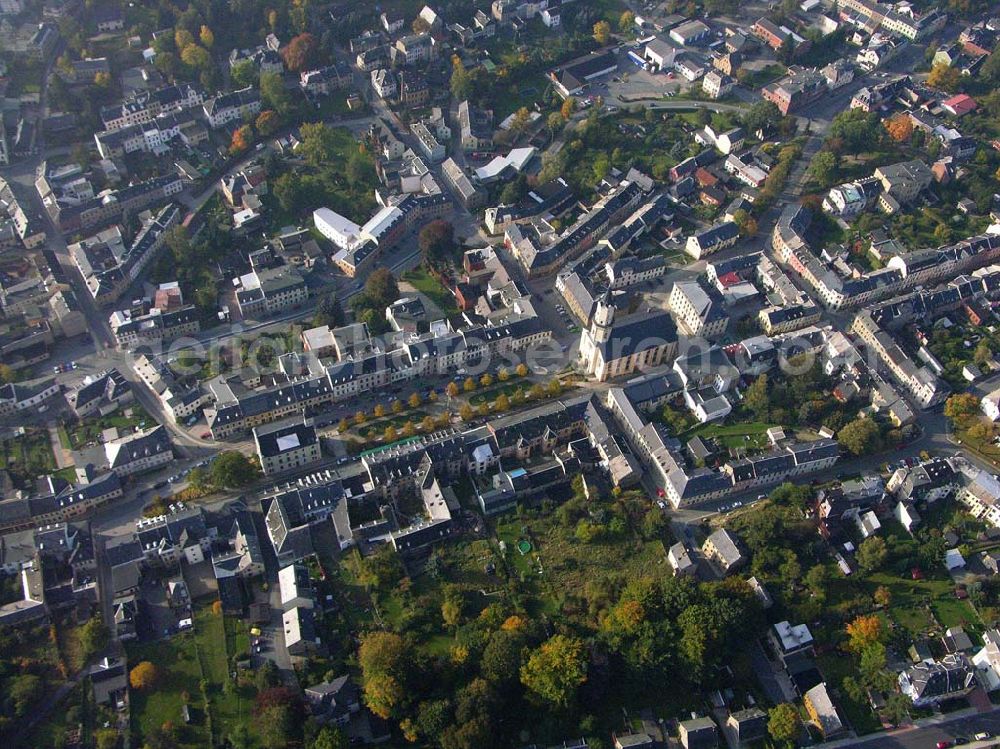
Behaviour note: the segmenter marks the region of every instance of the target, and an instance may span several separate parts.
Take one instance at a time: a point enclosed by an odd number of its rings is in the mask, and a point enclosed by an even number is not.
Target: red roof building
[[[942,109],[954,116],[960,117],[973,111],[978,107],[974,99],[966,94],[959,94],[941,102]]]

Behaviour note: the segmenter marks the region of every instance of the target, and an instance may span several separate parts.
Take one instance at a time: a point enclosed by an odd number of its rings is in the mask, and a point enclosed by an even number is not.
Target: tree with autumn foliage
[[[972,418],[977,416],[979,412],[979,400],[974,394],[968,393],[961,393],[950,396],[946,401],[944,411],[944,415],[957,425],[961,425],[967,422]]]
[[[212,65],[212,60],[210,55],[207,50],[193,43],[181,50],[180,58],[183,63],[191,68],[201,71],[208,70]]]
[[[207,49],[211,49],[215,40],[214,33],[209,26],[202,25],[199,34],[199,39],[203,47]]]
[[[611,30],[610,24],[606,20],[601,20],[594,24],[593,29],[593,36],[599,45],[604,46],[608,44],[610,40]]]
[[[872,645],[881,641],[884,634],[882,620],[878,615],[860,615],[846,625],[845,630],[849,638],[847,649],[855,653],[859,654]]]
[[[896,142],[901,143],[909,141],[913,132],[913,123],[909,116],[905,113],[901,113],[885,120],[884,124],[887,131],[891,138]]]
[[[132,688],[140,691],[147,690],[155,686],[160,677],[159,669],[152,663],[148,661],[142,661],[135,666],[129,673],[129,681]]]
[[[561,105],[560,112],[564,120],[569,120],[576,108],[576,102],[575,98],[570,96],[565,99]]]
[[[255,128],[262,136],[268,136],[274,133],[280,127],[281,121],[277,113],[273,110],[268,109],[260,113],[255,121]]]
[[[520,674],[521,682],[527,689],[530,697],[539,702],[558,708],[568,708],[575,700],[577,689],[587,680],[587,654],[582,640],[557,633],[531,653],[521,669]]]
[[[236,155],[245,151],[249,148],[253,138],[252,128],[248,125],[244,125],[233,131],[232,138],[229,150],[231,154]]]
[[[405,687],[409,677],[410,653],[402,637],[395,633],[379,631],[365,634],[362,638],[358,653],[358,661],[361,669],[365,703],[377,715],[385,719],[393,715],[406,694]]]
[[[950,92],[955,90],[958,86],[961,78],[961,74],[959,70],[943,63],[936,63],[933,66],[926,80],[928,86],[944,91]]]
[[[318,51],[318,40],[311,34],[307,32],[295,37],[281,50],[281,54],[288,69],[294,72],[301,72],[309,69],[314,65]]]

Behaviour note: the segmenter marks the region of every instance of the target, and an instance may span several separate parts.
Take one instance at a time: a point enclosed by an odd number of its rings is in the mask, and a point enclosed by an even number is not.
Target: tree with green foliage
[[[899,726],[909,720],[909,712],[912,706],[910,698],[899,692],[893,691],[886,699],[885,707],[883,709],[883,713],[888,721],[894,726]]]
[[[346,320],[344,312],[336,292],[332,292],[322,297],[316,305],[316,312],[313,321],[313,325],[317,327],[324,326],[328,326],[332,328],[340,327],[344,325]]]
[[[256,480],[260,473],[260,468],[257,462],[240,452],[233,450],[221,452],[212,462],[210,468],[210,475],[213,485],[218,487],[237,488],[245,486]]]
[[[750,133],[754,133],[758,130],[768,131],[776,127],[782,118],[781,112],[773,102],[765,101],[758,101],[752,105],[748,111],[743,115],[743,125]]]
[[[521,171],[515,178],[505,186],[500,195],[500,202],[505,205],[511,205],[519,203],[527,195],[528,189],[528,184],[526,175]],[[558,115],[557,113],[552,113]]]
[[[824,595],[829,578],[829,574],[827,569],[823,564],[818,564],[811,567],[807,572],[803,580],[804,583],[813,595]]]
[[[472,78],[462,62],[459,56],[455,55],[452,59],[453,66],[449,84],[452,95],[458,101],[464,101],[469,99],[473,92],[473,82]]]
[[[884,564],[887,558],[888,554],[886,543],[881,537],[874,536],[863,541],[859,547],[856,554],[856,560],[861,570],[866,573],[871,573],[881,568]]]
[[[372,554],[363,559],[362,567],[361,582],[366,585],[377,590],[387,590],[393,587],[403,578],[405,571],[399,557],[389,544],[379,546]]]
[[[12,704],[15,717],[20,718],[26,715],[35,704],[44,695],[44,687],[41,679],[37,675],[26,673],[14,677],[6,683],[6,696]]]
[[[252,60],[247,59],[243,59],[234,64],[231,68],[230,75],[233,85],[238,88],[244,88],[257,85],[259,80],[258,71]]]
[[[813,158],[809,168],[809,176],[822,188],[827,188],[834,184],[837,178],[838,170],[838,161],[836,155],[830,151],[824,150],[820,150]]]
[[[84,658],[89,659],[101,651],[107,646],[110,639],[110,633],[108,628],[103,622],[100,617],[91,617],[80,629],[80,642]]]
[[[520,671],[521,681],[533,699],[556,708],[565,709],[574,701],[577,689],[587,680],[587,660],[584,645],[581,640],[557,633],[530,654]]]
[[[792,744],[798,736],[801,729],[801,722],[797,709],[790,703],[782,703],[771,709],[768,715],[768,732],[774,741],[788,745]]]
[[[1000,82],[1000,43],[993,50],[982,64],[979,70],[979,75],[982,79],[995,84]]]
[[[266,107],[274,110],[283,116],[288,115],[293,107],[293,103],[282,78],[278,73],[266,72],[260,74],[259,83],[259,88],[262,102]]]
[[[376,631],[363,634],[358,652],[358,661],[361,669],[365,702],[374,713],[385,719],[394,714],[406,694],[404,690],[410,674],[411,652],[402,637],[394,633],[382,631]]]
[[[374,307],[378,309],[384,308],[399,299],[400,294],[397,282],[391,271],[384,267],[378,267],[370,274],[364,285],[365,295],[371,302]]]
[[[767,374],[760,374],[746,390],[744,396],[743,404],[754,416],[759,421],[767,421],[770,407],[770,398],[768,386],[769,382]]]
[[[265,659],[261,665],[254,671],[254,683],[258,692],[263,692],[269,689],[280,685],[281,681],[281,676],[275,663],[271,660]]]
[[[949,397],[946,401],[944,411],[945,416],[957,424],[961,424],[967,421],[971,418],[978,416],[979,412],[979,400],[973,393],[959,393]]]
[[[308,164],[317,167],[327,164],[335,160],[338,154],[337,139],[336,135],[331,127],[321,122],[314,123],[303,123],[300,128],[300,144],[298,150]]]
[[[928,86],[950,93],[955,91],[959,86],[961,79],[961,74],[959,70],[944,63],[935,63],[932,68],[926,80]]]
[[[284,749],[293,743],[296,739],[296,735],[301,728],[301,723],[297,721],[297,717],[290,706],[286,704],[276,704],[265,707],[254,715],[257,730],[263,744],[271,749]]]
[[[483,650],[479,664],[480,672],[488,681],[502,687],[508,687],[517,682],[522,662],[522,654],[526,644],[524,636],[518,631],[498,630],[490,635],[490,639]]]
[[[841,445],[854,455],[858,456],[878,452],[881,446],[881,434],[878,426],[872,419],[861,417],[844,426],[837,434],[837,438]]]
[[[309,749],[348,749],[349,745],[349,741],[343,732],[338,728],[330,726],[323,726],[313,740]]]
[[[111,729],[102,729],[95,730],[94,735],[96,749],[115,749],[119,746],[120,736],[117,730]]]
[[[457,247],[454,235],[454,228],[451,223],[443,219],[436,219],[423,227],[420,231],[418,237],[418,244],[424,266],[430,268],[448,260],[454,253]]]
[[[887,134],[882,124],[880,114],[873,112],[866,112],[861,109],[848,109],[835,116],[831,123],[828,134],[827,143],[828,148],[837,153],[857,154],[870,152],[877,149]]]

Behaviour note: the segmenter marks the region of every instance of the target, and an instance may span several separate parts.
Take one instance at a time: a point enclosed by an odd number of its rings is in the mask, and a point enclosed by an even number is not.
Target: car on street
[[[936,749],[949,749],[951,745],[951,742],[943,740],[936,743]]]
[[[976,733],[974,737],[976,741],[984,741],[988,740],[992,737],[991,733],[987,731]]]

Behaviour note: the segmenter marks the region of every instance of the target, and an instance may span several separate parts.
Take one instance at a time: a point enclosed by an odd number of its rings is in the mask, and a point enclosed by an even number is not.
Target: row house
[[[266,390],[236,396],[227,388],[219,388],[214,407],[205,411],[214,439],[224,439],[265,423],[300,414],[305,410],[318,409],[394,383],[429,374],[444,374],[472,362],[478,362],[486,355],[496,356],[533,347],[549,339],[551,335],[536,317],[525,317],[494,327],[479,327],[443,336],[430,333],[389,353],[376,353],[356,359],[350,358],[322,369],[319,373]]]
[[[166,428],[161,425],[145,431],[140,431],[122,438],[105,442],[104,449],[109,468],[121,478],[154,470],[174,460],[172,444]]]
[[[12,532],[40,526],[71,521],[85,515],[91,511],[123,496],[122,484],[117,474],[112,472],[96,476],[84,476],[86,480],[74,485],[50,476],[41,480],[41,489],[38,494],[24,498],[16,498],[0,501],[0,530]]]
[[[166,175],[119,189],[97,197],[77,205],[63,205],[50,193],[43,200],[47,213],[63,233],[70,234],[117,222],[125,210],[140,212],[183,191],[186,185],[185,180],[178,175]]]
[[[261,112],[261,100],[259,91],[253,86],[244,88],[214,97],[203,104],[203,112],[211,128],[218,129],[233,123],[242,123],[249,120]]]
[[[299,78],[299,86],[306,93],[313,96],[326,96],[338,91],[346,89],[353,85],[353,73],[349,67],[341,62],[323,67],[301,72]]]
[[[144,314],[134,315],[128,310],[117,310],[110,316],[110,326],[120,350],[136,350],[142,348],[156,350],[165,343],[187,336],[192,336],[200,331],[200,315],[194,306],[188,305],[179,309],[163,311],[159,309],[153,309]]]
[[[147,124],[163,112],[194,107],[205,103],[205,94],[191,83],[167,87],[153,91],[140,93],[124,101],[120,104],[102,108],[101,117],[105,130],[116,130],[127,126]]]
[[[874,353],[900,386],[911,396],[918,406],[924,409],[930,408],[942,402],[950,392],[950,388],[927,366],[918,366],[902,349],[894,339],[891,334],[881,328],[873,319],[870,311],[866,310],[857,314],[852,323],[851,330]]]

